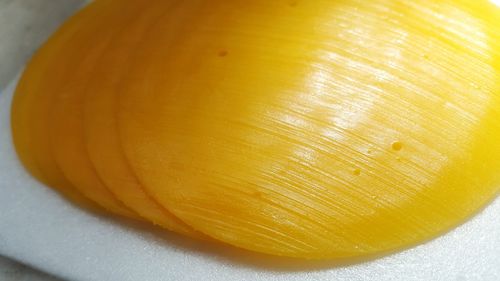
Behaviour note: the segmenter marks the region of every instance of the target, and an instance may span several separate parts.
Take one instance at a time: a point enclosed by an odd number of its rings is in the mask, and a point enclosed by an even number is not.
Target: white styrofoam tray
[[[471,220],[449,233],[426,244],[378,259],[347,265],[325,262],[292,261],[265,257],[222,246],[193,241],[155,229],[120,221],[90,213],[70,204],[53,191],[34,180],[22,167],[16,156],[11,140],[10,121],[10,106],[16,79],[0,95],[0,254],[22,262],[57,276],[71,280],[142,280],[199,280],[210,281],[239,280],[243,281],[278,280],[420,280],[469,280],[500,281],[500,198]]]

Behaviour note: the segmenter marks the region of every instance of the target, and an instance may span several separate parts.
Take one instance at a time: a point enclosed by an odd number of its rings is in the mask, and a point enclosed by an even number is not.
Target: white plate
[[[57,276],[73,280],[104,280],[111,281],[142,280],[199,280],[208,281],[239,280],[243,281],[276,280],[420,280],[500,280],[500,198],[473,219],[446,235],[420,246],[382,258],[352,265],[340,265],[333,262],[314,263],[302,261],[291,261],[269,258],[226,247],[196,242],[154,229],[119,221],[87,212],[70,204],[53,191],[34,180],[24,170],[17,159],[11,140],[10,121],[10,106],[15,80],[0,95],[0,254],[7,256]]]

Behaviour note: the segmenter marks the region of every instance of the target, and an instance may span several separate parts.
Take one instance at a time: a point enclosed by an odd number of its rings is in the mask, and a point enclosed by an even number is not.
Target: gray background
[[[74,11],[86,1],[80,0],[0,0],[0,89],[5,88],[7,84],[19,71],[36,49],[62,21],[74,12]],[[19,281],[23,280],[28,281],[52,281],[57,279],[46,275],[20,264],[0,256],[0,280],[5,281]]]

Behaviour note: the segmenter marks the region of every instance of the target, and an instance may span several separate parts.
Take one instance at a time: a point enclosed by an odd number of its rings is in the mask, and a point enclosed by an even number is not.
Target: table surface
[[[0,89],[5,88],[7,84],[20,70],[36,49],[64,19],[70,15],[80,6],[86,1],[82,0],[0,0],[0,41]],[[57,279],[23,265],[0,256],[0,280],[5,281],[55,281]]]

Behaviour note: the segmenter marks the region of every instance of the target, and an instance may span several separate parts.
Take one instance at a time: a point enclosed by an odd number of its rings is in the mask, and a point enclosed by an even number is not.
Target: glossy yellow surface
[[[11,116],[13,139],[18,154],[23,163],[33,176],[62,192],[62,193],[79,202],[86,202],[85,197],[68,182],[55,162],[50,148],[46,122],[48,115],[47,110],[51,99],[39,98],[44,95],[46,91],[50,92],[55,85],[48,82],[52,79],[58,79],[53,64],[54,57],[67,55],[64,47],[80,32],[83,26],[88,27],[89,22],[96,16],[101,9],[100,5],[90,5],[87,9],[77,14],[62,27],[48,41],[34,56],[26,68],[17,87],[12,106]]]
[[[83,110],[84,114],[85,140],[90,158],[100,177],[106,185],[120,200],[137,213],[153,223],[174,231],[180,233],[195,237],[202,237],[202,236],[162,207],[147,194],[139,183],[126,161],[119,141],[115,115],[115,101],[119,93],[118,88],[121,77],[129,70],[129,60],[151,24],[163,16],[165,12],[172,5],[172,1],[159,0],[149,2],[143,9],[139,9],[131,22],[116,35],[116,39],[112,41],[101,56],[99,62],[92,70],[92,76],[85,86],[85,100]]]
[[[367,255],[405,247],[433,237],[460,223],[494,197],[500,186],[500,114],[499,9],[488,1],[383,1],[186,1],[178,4],[168,17],[154,24],[132,62],[132,67],[120,84],[118,120],[124,149],[130,163],[140,180],[156,199],[182,220],[208,235],[239,247],[276,255],[312,258],[332,258]]]
[[[102,185],[94,174],[90,162],[86,162],[85,147],[82,138],[78,138],[78,121],[80,111],[73,106],[77,103],[82,84],[89,72],[85,72],[95,60],[101,52],[106,39],[112,34],[113,28],[102,28],[102,22],[106,21],[116,29],[126,22],[125,11],[120,13],[115,9],[117,1],[100,1],[92,4],[74,17],[57,33],[49,41],[37,54],[26,70],[17,89],[13,110],[13,118],[14,138],[18,152],[22,155],[32,155],[48,184],[59,188],[76,196],[75,188],[84,195],[99,205],[117,214],[135,218],[138,217],[126,208]],[[22,108],[23,104],[25,115],[15,113],[16,107]],[[20,131],[24,130],[29,137],[18,136],[16,130]],[[16,104],[18,96],[27,96],[25,100]],[[16,115],[22,116],[25,120],[16,119]],[[25,141],[30,141],[30,145],[23,145]]]
[[[68,180],[84,194],[100,205],[114,213],[134,218],[139,217],[129,209],[120,201],[116,197],[101,180],[97,174],[89,158],[86,148],[84,137],[83,112],[83,104],[88,83],[106,50],[116,37],[116,33],[121,31],[132,20],[137,10],[143,7],[142,1],[131,1],[119,9],[115,9],[120,1],[107,0],[108,6],[101,9],[101,13],[93,19],[94,27],[85,27],[83,32],[77,37],[73,46],[65,46],[65,50],[71,53],[66,56],[54,58],[53,64],[66,69],[56,80],[59,88],[43,97],[52,100],[49,110],[48,126],[51,149],[57,163],[61,168]]]
[[[423,242],[458,225],[495,197],[500,187],[500,8],[492,1],[454,0],[340,0],[290,1],[192,0],[180,1],[98,0],[74,18],[44,46],[29,65],[18,88],[13,107],[13,135],[20,158],[35,176],[62,189],[77,190],[112,212],[134,217],[132,211],[156,224],[192,236],[201,236],[196,231],[235,246],[268,254],[305,258],[341,258],[379,254]]]

